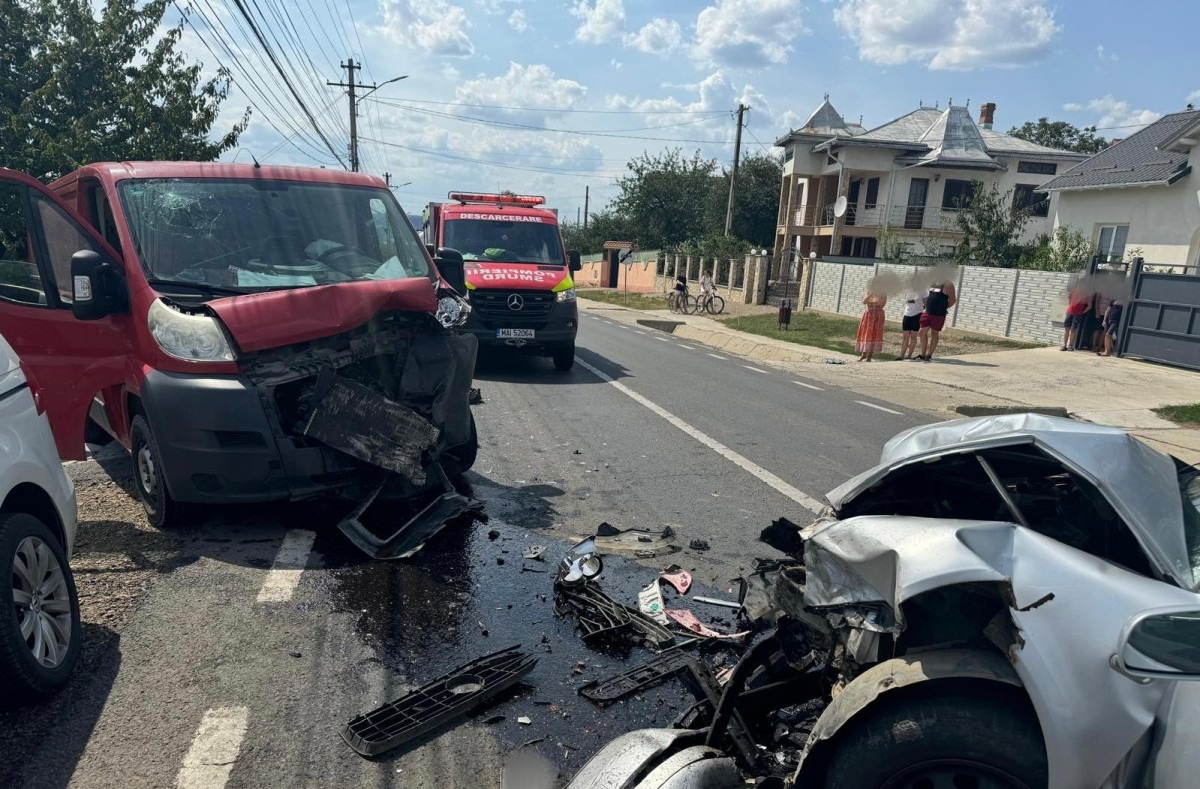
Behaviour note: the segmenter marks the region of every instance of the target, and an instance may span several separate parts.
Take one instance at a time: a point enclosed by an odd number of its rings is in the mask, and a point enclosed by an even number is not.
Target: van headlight
[[[215,317],[209,315],[186,313],[167,305],[160,299],[156,299],[149,308],[147,319],[150,332],[161,349],[168,355],[185,361],[210,362],[235,361],[234,353]]]
[[[565,290],[557,292],[556,297],[558,302],[572,301],[576,299],[576,291],[574,287],[572,287]]]

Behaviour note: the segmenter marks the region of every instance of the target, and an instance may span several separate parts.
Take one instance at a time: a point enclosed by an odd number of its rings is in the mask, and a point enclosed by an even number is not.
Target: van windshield
[[[375,188],[288,181],[229,179],[139,179],[120,182],[120,194],[143,268],[151,281],[250,292],[369,280],[391,280],[430,276],[428,257],[389,191]]]
[[[451,219],[446,221],[442,246],[458,250],[466,260],[533,263],[565,265],[565,260],[557,226],[547,223],[524,221],[525,216],[514,220],[500,219],[493,220]]]

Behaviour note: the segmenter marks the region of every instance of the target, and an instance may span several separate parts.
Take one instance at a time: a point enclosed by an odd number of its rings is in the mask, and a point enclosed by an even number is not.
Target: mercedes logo
[[[523,309],[524,301],[521,295],[517,294],[513,294],[508,297],[507,304],[509,309],[515,311],[519,311]]]

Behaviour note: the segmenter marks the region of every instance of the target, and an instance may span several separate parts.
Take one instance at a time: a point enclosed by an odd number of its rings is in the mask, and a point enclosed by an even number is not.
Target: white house
[[[877,257],[879,232],[889,228],[918,254],[951,255],[962,237],[956,226],[956,213],[970,197],[973,181],[996,185],[1003,194],[1011,192],[1014,205],[1031,210],[1033,217],[1025,232],[1026,240],[1051,231],[1056,200],[1038,189],[1047,178],[1086,160],[1086,155],[1042,146],[992,130],[995,103],[983,104],[978,126],[966,106],[922,107],[873,129],[846,122],[827,99],[802,126],[775,142],[784,149],[784,170],[775,247],[777,254],[790,247],[805,255],[814,250],[822,256]],[[836,211],[840,198],[845,198],[845,212]]]
[[[1068,226],[1091,238],[1108,260],[1117,261],[1129,256],[1141,256],[1149,264],[1200,265],[1200,165],[1200,112],[1191,108],[1164,117],[1042,185],[1041,189],[1057,196],[1055,226]]]

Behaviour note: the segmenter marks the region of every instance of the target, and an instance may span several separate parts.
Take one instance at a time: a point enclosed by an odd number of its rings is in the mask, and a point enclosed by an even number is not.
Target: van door
[[[0,168],[0,331],[28,369],[51,423],[60,456],[64,459],[85,459],[84,437],[93,400],[104,389],[117,390],[124,381],[131,325],[129,315],[116,315],[89,322],[75,320],[72,311],[71,256],[79,250],[93,250],[121,269],[120,256],[38,181],[14,171]]]

